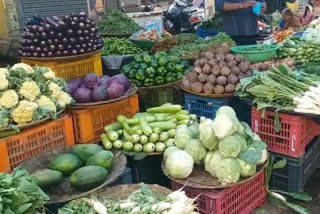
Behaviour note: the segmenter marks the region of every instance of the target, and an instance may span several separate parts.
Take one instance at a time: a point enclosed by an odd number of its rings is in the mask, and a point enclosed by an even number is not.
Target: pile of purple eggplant
[[[102,40],[95,22],[88,17],[86,13],[82,12],[80,13],[75,13],[61,17],[56,16],[43,18],[38,15],[34,16],[26,22],[24,30],[21,36],[22,38],[19,53],[21,57],[57,57],[79,55],[92,52],[101,49],[103,46],[103,40]]]

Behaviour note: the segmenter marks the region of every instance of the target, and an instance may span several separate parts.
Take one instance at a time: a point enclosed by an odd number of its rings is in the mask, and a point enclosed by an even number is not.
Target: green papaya
[[[36,170],[36,171],[32,173],[32,175],[36,180],[38,184],[41,188],[44,188],[52,186],[58,184],[62,181],[63,177],[63,174],[59,171],[48,169],[39,169],[41,170]]]
[[[83,166],[83,162],[75,155],[70,153],[67,153],[56,156],[56,158],[51,161],[49,165],[49,169],[60,171],[64,176],[68,176],[74,172],[76,170]]]
[[[86,163],[87,166],[92,165],[100,166],[110,171],[113,165],[114,161],[114,154],[110,151],[101,151],[97,153],[90,157]]]
[[[72,147],[72,153],[76,155],[84,162],[86,162],[90,157],[98,152],[103,150],[104,149],[100,146],[96,144],[80,144]]]

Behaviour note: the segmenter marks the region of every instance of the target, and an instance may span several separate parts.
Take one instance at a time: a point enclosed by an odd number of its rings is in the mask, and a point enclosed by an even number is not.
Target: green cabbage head
[[[194,161],[191,155],[185,151],[181,150],[179,150],[172,152],[168,157],[166,163],[165,161],[165,166],[169,176],[175,179],[182,179],[186,178],[192,173],[194,165]]]
[[[210,173],[213,177],[216,177],[216,173],[215,168],[216,167],[218,162],[223,159],[223,158],[219,151],[217,150],[218,151],[214,151],[208,152],[204,160],[204,166],[206,171]]]
[[[253,176],[256,172],[256,166],[255,164],[251,164],[244,161],[240,159],[237,159],[238,163],[239,161],[241,171],[240,172],[241,177],[249,177]]]
[[[219,142],[218,149],[223,157],[226,158],[235,158],[240,154],[241,150],[242,144],[246,143],[245,140],[238,135],[231,135]],[[245,142],[240,142],[243,141]]]
[[[195,163],[199,165],[203,163],[203,159],[205,158],[206,154],[206,150],[204,146],[202,144],[198,139],[193,139],[188,142],[185,147],[185,151],[189,153],[192,157],[193,158]]]
[[[192,134],[191,132],[186,125],[181,125],[183,126],[179,126],[176,130],[175,138],[174,138],[176,146],[180,149],[184,149],[186,145],[192,138],[191,136]]]
[[[208,150],[212,151],[217,149],[218,145],[218,139],[215,135],[214,131],[212,127],[213,121],[210,119],[204,119],[206,120],[202,120],[199,126],[199,134],[200,132],[199,138],[202,143]]]
[[[231,135],[235,132],[236,132],[238,128],[238,124],[229,116],[224,114],[223,114],[216,116],[216,117],[213,122],[212,126],[216,137],[220,140],[221,140]]]
[[[175,146],[170,146],[172,147],[168,147],[165,151],[163,155],[163,160],[166,161],[169,155],[173,152],[177,150],[180,150]]]
[[[239,181],[240,177],[240,166],[239,162],[235,159],[231,158],[224,158],[218,162],[216,167],[215,168],[216,176],[221,184],[224,185],[236,183]]]

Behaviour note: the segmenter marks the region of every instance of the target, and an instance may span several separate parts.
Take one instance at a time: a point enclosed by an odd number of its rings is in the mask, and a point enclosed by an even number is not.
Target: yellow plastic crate
[[[63,78],[67,81],[71,79],[81,77],[89,73],[94,73],[100,76],[102,75],[101,52],[97,53],[87,54],[84,56],[77,56],[56,58],[52,58],[52,60],[45,60],[40,58],[39,60],[32,59],[26,58],[21,58],[21,62],[34,66],[34,65],[45,66],[51,68],[55,73],[57,77]]]

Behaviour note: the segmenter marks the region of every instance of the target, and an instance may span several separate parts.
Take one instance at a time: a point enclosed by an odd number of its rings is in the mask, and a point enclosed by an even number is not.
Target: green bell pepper
[[[177,73],[176,80],[181,80],[184,76],[184,74],[182,73]]]
[[[154,68],[158,68],[159,64],[158,66],[158,61],[156,59],[152,59],[151,62],[151,64],[150,65]]]
[[[149,64],[150,63],[152,59],[150,55],[146,54],[143,56],[143,62]]]
[[[141,61],[142,63],[144,59],[144,55],[142,54],[137,54],[139,55],[135,55],[134,58],[135,62],[141,63]]]
[[[140,69],[136,72],[135,77],[138,81],[139,80],[143,81],[145,78],[144,70]]]
[[[131,69],[129,72],[128,77],[132,79],[133,78],[135,78],[135,75],[137,71],[136,69]]]
[[[166,53],[162,51],[158,51],[160,52],[157,52],[154,56],[157,60],[161,58],[162,57],[166,56]]]
[[[166,76],[165,79],[166,83],[170,83],[175,81],[175,78],[172,76]]]
[[[164,83],[164,78],[161,76],[159,76],[155,78],[155,82],[158,86],[159,85]]]
[[[181,74],[184,70],[184,66],[180,64],[176,64],[175,67],[174,71],[175,70],[177,72],[181,72]]]
[[[174,63],[175,64],[179,63],[180,60],[178,56],[168,56],[168,59],[170,63]]]
[[[154,80],[151,78],[146,78],[144,81],[144,86],[148,86],[147,87],[149,86],[153,86],[154,84]]]
[[[160,66],[162,67],[158,67],[157,70],[158,75],[162,76],[166,74],[167,72],[167,71],[164,67]]]
[[[131,69],[131,67],[128,63],[127,65],[124,65],[122,69],[122,73],[123,73],[127,76],[129,73]]]
[[[158,64],[161,66],[165,66],[168,62],[168,61],[167,57],[160,57],[158,60]]]
[[[167,71],[170,72],[174,72],[176,69],[176,65],[173,63],[168,63],[166,66]]]
[[[145,63],[140,63],[139,65],[139,69],[146,70],[148,67],[149,66]]]
[[[156,70],[152,67],[148,67],[145,71],[146,76],[151,77],[155,77],[156,73]]]

